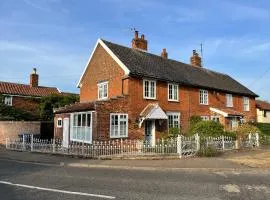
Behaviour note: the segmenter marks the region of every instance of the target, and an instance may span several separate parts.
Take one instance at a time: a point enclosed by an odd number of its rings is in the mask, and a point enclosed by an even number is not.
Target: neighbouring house
[[[30,75],[30,79],[29,84],[22,84],[18,83],[4,82],[0,81],[0,93],[3,97],[3,103],[9,106],[13,106],[15,108],[26,111],[30,113],[35,116],[39,117],[39,107],[40,99],[43,97],[48,96],[54,94],[65,95],[69,95],[73,93],[71,93],[61,92],[58,88],[54,87],[50,87],[40,86],[39,83],[39,76],[37,73],[37,71],[35,67]]]
[[[55,110],[55,137],[63,139],[64,146],[71,141],[84,142],[90,143],[94,140],[105,140],[117,138],[145,139],[153,143],[170,128],[179,128],[183,134],[189,130],[190,117],[195,115],[200,116],[205,120],[212,120],[219,121],[228,129],[236,128],[240,122],[256,121],[256,113],[255,100],[256,94],[229,76],[225,74],[202,68],[200,55],[194,49],[189,65],[176,60],[169,59],[166,49],[162,50],[161,57],[147,52],[147,41],[143,35],[139,36],[136,30],[132,43],[132,48],[125,47],[102,39],[98,40],[78,83],[80,90],[80,103],[67,106]]]
[[[266,101],[258,100],[256,100],[257,117],[257,122],[262,123],[270,123],[270,103]]]

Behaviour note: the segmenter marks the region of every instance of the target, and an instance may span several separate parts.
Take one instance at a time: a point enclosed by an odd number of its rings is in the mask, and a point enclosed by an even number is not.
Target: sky
[[[228,74],[259,95],[261,99],[270,101],[270,1],[266,0],[191,0],[168,0],[164,1],[152,0],[98,0],[94,1],[86,0],[0,0],[0,80],[10,82],[29,83],[29,75],[36,66],[40,79],[40,85],[58,87],[61,91],[80,92],[76,86],[98,38],[102,38],[129,47],[134,34],[131,28],[136,28],[148,41],[148,52],[160,55],[163,48],[167,49],[169,58],[188,63],[193,49],[200,50],[200,44],[203,43],[203,64],[205,68]]]

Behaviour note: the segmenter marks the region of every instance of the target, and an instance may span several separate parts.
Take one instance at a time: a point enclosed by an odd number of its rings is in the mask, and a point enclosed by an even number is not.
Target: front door
[[[145,139],[149,145],[150,143],[151,147],[153,145],[155,145],[155,120],[146,120],[145,123]]]
[[[68,148],[69,142],[69,118],[64,118],[63,123],[63,147],[64,147]]]

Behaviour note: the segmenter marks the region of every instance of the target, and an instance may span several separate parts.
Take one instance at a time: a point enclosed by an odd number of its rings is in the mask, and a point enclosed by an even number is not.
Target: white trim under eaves
[[[108,47],[101,39],[98,39],[95,46],[93,51],[92,51],[91,55],[88,60],[83,72],[77,85],[78,88],[80,88],[80,85],[83,77],[86,72],[86,71],[94,53],[95,52],[98,45],[99,43],[107,52],[117,63],[124,71],[125,73],[125,75],[129,75],[129,70],[121,61]]]
[[[225,117],[228,117],[228,113],[222,111],[218,109],[210,107],[210,111],[212,111],[216,113],[220,114]]]

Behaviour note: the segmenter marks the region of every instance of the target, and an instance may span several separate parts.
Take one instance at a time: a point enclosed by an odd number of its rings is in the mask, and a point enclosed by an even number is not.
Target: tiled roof
[[[3,82],[0,81],[0,94],[20,95],[25,96],[29,96],[40,97],[47,96],[53,94],[60,94],[60,93],[57,88],[53,87],[45,87],[41,86],[35,87],[31,87],[30,85],[22,84],[15,83]]]
[[[256,107],[262,110],[265,110],[270,111],[270,103],[265,101],[260,100],[256,100]]]
[[[247,88],[229,76],[228,75],[205,69],[205,68],[196,67],[177,61],[170,59],[165,59],[160,56],[148,53],[144,51],[126,47],[103,40],[102,40],[107,46],[118,58],[130,71],[130,76],[149,78],[165,81],[175,82],[183,85],[187,85],[195,87],[200,87],[208,89],[214,89],[226,92],[250,96],[258,96]]]
[[[86,103],[77,103],[65,106],[66,107],[63,107],[55,109],[54,113],[57,114],[64,113],[79,112],[84,111],[88,111],[95,110],[95,103],[93,102],[88,102]]]

